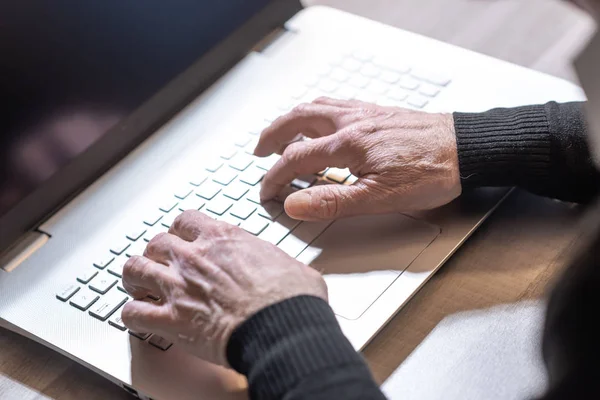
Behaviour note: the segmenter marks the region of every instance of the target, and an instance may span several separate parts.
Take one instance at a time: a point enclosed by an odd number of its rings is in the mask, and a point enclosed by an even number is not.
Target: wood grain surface
[[[538,298],[546,293],[549,284],[564,265],[570,249],[579,235],[576,223],[578,211],[571,206],[516,191],[440,271],[383,330],[364,352],[379,382],[389,376],[442,319],[459,311],[481,309],[498,304],[512,303],[527,299]],[[584,14],[562,3],[545,0],[306,0],[306,5],[322,4],[342,9],[528,67],[569,79],[575,79],[569,63],[592,31],[594,25]],[[64,400],[87,399],[132,399],[124,391],[88,370],[42,346],[8,331],[0,330],[0,399],[38,400],[47,398]]]

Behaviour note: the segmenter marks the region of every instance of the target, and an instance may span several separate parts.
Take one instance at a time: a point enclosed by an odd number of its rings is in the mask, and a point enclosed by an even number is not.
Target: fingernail
[[[312,200],[312,196],[304,191],[300,191],[295,193],[288,196],[285,202],[285,209],[288,215],[293,218],[301,218],[305,216]]]

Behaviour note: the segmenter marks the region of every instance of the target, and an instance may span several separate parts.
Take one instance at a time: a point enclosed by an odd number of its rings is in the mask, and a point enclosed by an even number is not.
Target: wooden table
[[[556,273],[564,266],[571,248],[578,238],[577,219],[578,211],[567,205],[516,191],[440,271],[383,330],[366,349],[364,353],[380,383],[390,375],[442,319],[459,311],[479,309],[543,296]],[[306,5],[323,4],[341,7],[349,11],[529,67],[570,79],[574,76],[567,64],[593,29],[590,20],[564,5],[544,0],[506,0],[497,2],[458,0],[309,0]],[[44,347],[10,332],[0,330],[0,398],[25,400],[50,398],[63,400],[88,399],[132,399],[124,391],[88,370]]]

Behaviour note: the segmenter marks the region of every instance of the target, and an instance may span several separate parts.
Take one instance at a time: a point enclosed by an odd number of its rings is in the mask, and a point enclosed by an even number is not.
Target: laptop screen
[[[201,56],[268,4],[270,0],[185,0],[174,2],[159,0],[114,0],[92,1],[68,0],[14,0],[0,3],[0,218],[25,197],[45,182],[100,138],[111,128],[193,63]]]

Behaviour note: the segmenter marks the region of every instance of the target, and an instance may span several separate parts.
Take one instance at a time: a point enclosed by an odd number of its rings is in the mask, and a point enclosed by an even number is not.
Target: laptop
[[[327,7],[303,8],[297,0],[210,0],[172,4],[151,0],[139,2],[106,1],[93,3],[56,0],[50,5],[42,1],[0,5],[2,18],[0,92],[2,103],[0,158],[0,325],[30,338],[78,362],[142,399],[244,398],[246,381],[235,373],[192,357],[157,335],[127,331],[120,318],[120,309],[129,299],[121,285],[121,268],[129,256],[142,253],[148,240],[168,227],[183,209],[197,209],[218,220],[235,224],[322,271],[328,284],[331,304],[346,335],[357,350],[362,349],[468,238],[511,191],[507,188],[486,188],[466,193],[453,203],[432,211],[345,219],[334,222],[301,222],[290,219],[277,201],[260,205],[257,196],[262,178],[278,157],[256,158],[251,154],[262,129],[296,105],[323,95],[429,111],[482,111],[493,107],[585,99],[580,88],[568,82]],[[297,181],[287,191],[301,189],[314,184],[352,184],[356,178],[347,171],[333,167]]]

